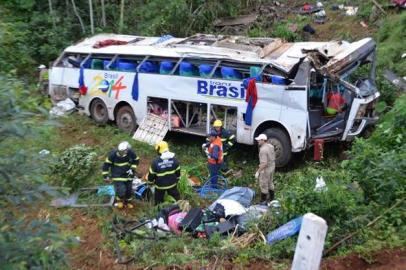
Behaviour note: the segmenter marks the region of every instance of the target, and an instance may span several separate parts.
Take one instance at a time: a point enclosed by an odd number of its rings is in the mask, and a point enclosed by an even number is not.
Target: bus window
[[[144,61],[144,62],[140,64],[139,71],[139,72],[144,73],[158,73],[159,70],[159,66],[157,62],[153,61]]]
[[[232,133],[236,134],[237,130],[237,109],[238,108],[234,107],[219,105],[211,105],[210,112],[210,122],[212,127],[213,122],[218,119],[222,120],[223,124],[223,127],[228,130]]]
[[[206,136],[207,132],[207,103],[201,103],[193,102],[178,100],[172,100],[170,108],[172,129],[177,131]]]
[[[179,75],[182,76],[196,76],[198,75],[198,71],[196,66],[193,64],[187,61],[182,61],[179,66]]]
[[[221,74],[223,79],[232,80],[239,80],[243,78],[243,74],[239,71],[231,67],[228,67],[224,66],[222,67],[221,68]]]

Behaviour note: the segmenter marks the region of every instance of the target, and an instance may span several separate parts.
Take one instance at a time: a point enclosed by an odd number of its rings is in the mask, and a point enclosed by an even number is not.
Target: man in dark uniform
[[[180,166],[178,161],[175,157],[175,154],[169,151],[169,148],[167,142],[161,141],[154,147],[159,155],[156,159],[154,159],[150,167],[148,175],[148,183],[155,186],[155,194],[154,198],[155,204],[158,204],[164,202],[164,197],[166,192],[176,200],[180,200],[180,195],[177,186],[180,176]]]
[[[114,205],[118,208],[122,208],[125,206],[130,209],[134,207],[131,201],[133,197],[132,190],[132,182],[135,171],[139,163],[139,159],[136,154],[132,149],[131,151],[131,146],[128,142],[124,141],[118,145],[118,148],[110,152],[106,159],[102,169],[103,171],[102,173],[105,181],[109,182],[113,181],[116,195],[116,200]]]

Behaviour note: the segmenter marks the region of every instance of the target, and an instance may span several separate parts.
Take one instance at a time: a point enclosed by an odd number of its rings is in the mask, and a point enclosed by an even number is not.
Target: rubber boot
[[[133,209],[134,207],[134,205],[129,201],[127,201],[126,206],[128,209]]]
[[[273,201],[275,196],[274,197],[275,193],[274,195],[274,190],[269,190],[269,201]]]
[[[119,209],[122,209],[124,206],[125,205],[121,202],[117,202],[113,205]]]
[[[260,205],[267,205],[267,200],[268,194],[264,193],[261,193],[261,200]]]

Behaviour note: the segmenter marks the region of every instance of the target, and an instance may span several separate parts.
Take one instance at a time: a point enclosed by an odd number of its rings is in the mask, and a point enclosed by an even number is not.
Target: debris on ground
[[[76,105],[70,98],[66,98],[65,100],[59,101],[54,107],[53,106],[49,112],[51,116],[57,117],[62,116],[66,114],[72,113],[75,109]]]
[[[99,200],[98,199],[99,203],[95,203],[94,199],[97,195],[99,187],[95,187],[91,188],[82,188],[75,192],[70,195],[70,196],[62,198],[56,198],[51,201],[50,205],[54,207],[72,207],[77,208],[98,207],[111,207],[114,202],[114,196],[109,195],[105,196]],[[81,201],[82,197],[89,197],[92,199]]]
[[[40,157],[44,157],[50,154],[50,151],[46,149],[42,149],[42,150],[38,152],[38,153]]]
[[[363,28],[368,28],[368,26],[366,22],[365,21],[361,21],[360,24]]]
[[[310,24],[308,24],[303,27],[303,31],[308,33],[312,35],[313,35],[317,32],[316,31]]]
[[[271,232],[267,235],[267,243],[270,245],[277,241],[285,239],[293,235],[297,234],[300,230],[303,218],[302,216],[292,220],[278,228]]]
[[[405,79],[398,76],[394,73],[391,71],[386,69],[383,74],[384,78],[388,80],[390,82],[396,87],[401,90],[406,91],[406,81]]]

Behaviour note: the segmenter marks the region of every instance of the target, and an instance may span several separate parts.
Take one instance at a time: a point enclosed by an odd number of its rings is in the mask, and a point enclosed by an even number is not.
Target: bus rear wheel
[[[275,163],[276,167],[282,167],[286,166],[289,162],[292,156],[290,139],[288,135],[282,129],[278,128],[268,128],[270,129],[266,129],[263,133],[267,135],[268,139],[268,142],[272,144],[274,146],[275,152]]]
[[[131,107],[129,106],[124,106],[120,108],[119,108],[116,115],[116,122],[118,127],[123,131],[131,134],[135,132],[136,128],[136,119],[133,111]]]
[[[91,104],[90,110],[90,114],[93,120],[98,124],[104,125],[105,124],[108,122],[108,112],[107,107],[104,102],[100,99],[95,99]]]

